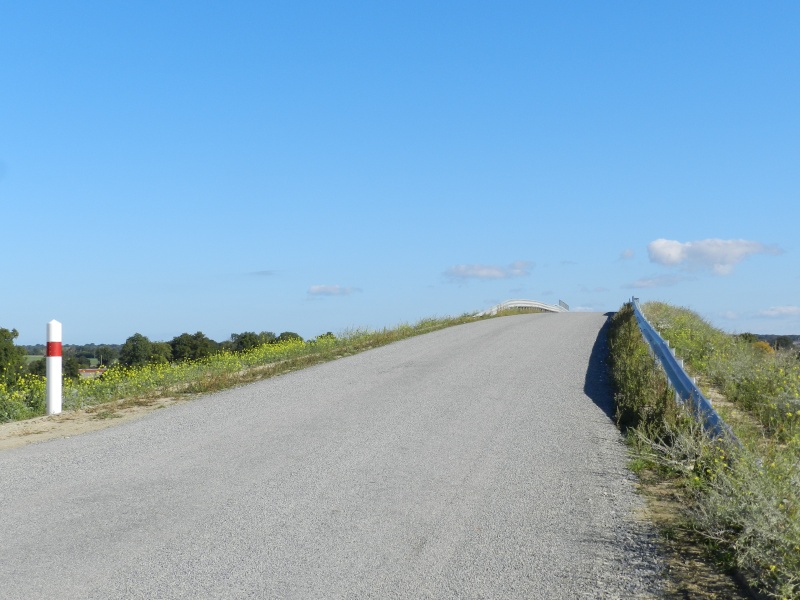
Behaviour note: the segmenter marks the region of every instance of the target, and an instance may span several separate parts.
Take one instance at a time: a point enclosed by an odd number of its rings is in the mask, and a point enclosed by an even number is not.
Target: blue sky
[[[479,311],[505,299],[564,300],[577,310],[614,311],[631,296],[688,306],[727,331],[800,334],[800,3],[794,2],[201,2],[31,2],[0,2],[0,248],[3,258],[0,327],[19,329],[18,343],[41,343],[49,319],[62,321],[65,343],[120,343],[137,331],[157,341],[200,330],[219,342],[240,331],[295,331],[306,337],[353,327],[383,327],[427,317]]]

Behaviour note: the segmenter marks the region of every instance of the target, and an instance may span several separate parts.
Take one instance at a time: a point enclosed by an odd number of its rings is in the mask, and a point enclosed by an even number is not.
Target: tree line
[[[167,363],[179,361],[201,359],[221,351],[243,352],[262,345],[292,340],[304,341],[299,334],[287,331],[275,336],[274,332],[264,331],[260,333],[251,332],[233,333],[229,340],[219,343],[209,338],[200,331],[193,334],[184,333],[167,342],[154,342],[138,332],[127,339],[119,351],[118,363],[124,366],[136,366],[151,363]]]
[[[800,342],[800,335],[775,335],[769,334],[763,335],[759,335],[751,333],[744,333],[736,335],[739,339],[752,344],[761,343],[765,344],[774,350],[779,351],[783,350],[787,351],[795,349],[796,342]]]
[[[152,341],[145,335],[137,333],[127,338],[124,344],[107,344],[63,345],[62,370],[64,378],[78,378],[80,369],[92,366],[107,367],[114,365],[129,366],[139,366],[150,363],[167,363],[204,358],[221,351],[242,352],[266,344],[277,343],[289,340],[304,340],[298,333],[285,331],[277,335],[270,331],[232,333],[229,340],[218,343],[199,331],[193,334],[183,333],[168,341]],[[23,374],[46,375],[45,345],[17,346],[13,341],[19,336],[16,329],[0,328],[0,382],[10,389]],[[31,355],[43,357],[37,360],[28,361],[26,357]],[[330,331],[317,338],[334,337]]]

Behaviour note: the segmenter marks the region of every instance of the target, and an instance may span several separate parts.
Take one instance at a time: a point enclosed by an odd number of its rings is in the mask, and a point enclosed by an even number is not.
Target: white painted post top
[[[47,323],[47,341],[52,342],[62,342],[62,324],[56,320],[52,320]]]

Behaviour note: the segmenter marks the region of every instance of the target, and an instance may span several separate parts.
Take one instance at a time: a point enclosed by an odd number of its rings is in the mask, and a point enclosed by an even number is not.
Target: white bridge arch
[[[560,313],[569,311],[569,306],[561,300],[555,305],[532,300],[517,299],[515,300],[509,300],[496,305],[484,311],[478,313],[474,315],[476,317],[494,315],[503,310],[516,309],[521,309],[540,310],[546,312]]]

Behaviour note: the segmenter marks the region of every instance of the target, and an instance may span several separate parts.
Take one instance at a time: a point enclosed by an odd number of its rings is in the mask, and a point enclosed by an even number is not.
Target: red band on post
[[[46,355],[48,357],[62,357],[62,342],[47,342]]]

